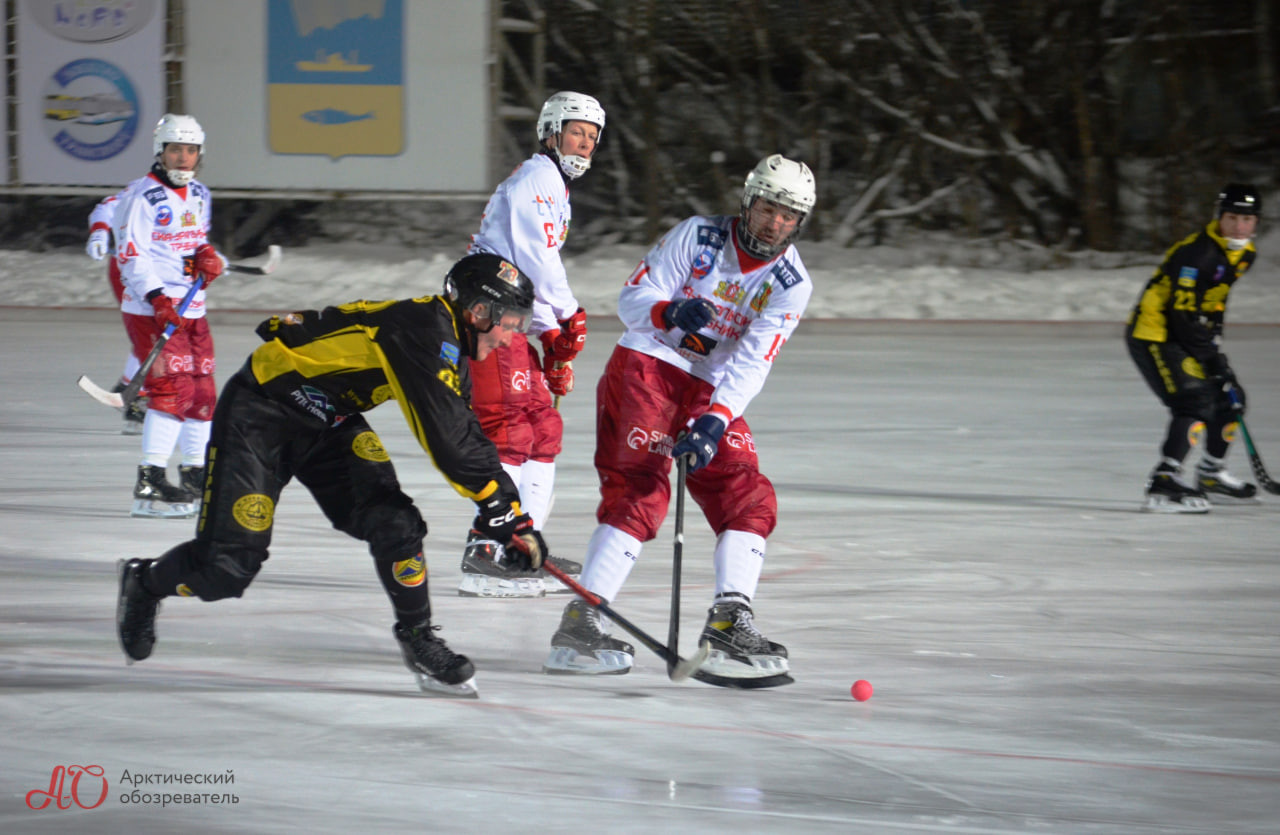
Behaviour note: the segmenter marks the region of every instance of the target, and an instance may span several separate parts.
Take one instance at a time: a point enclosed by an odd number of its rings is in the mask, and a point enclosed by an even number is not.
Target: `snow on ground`
[[[1070,264],[1058,269],[1027,268],[1050,259],[1044,252],[932,238],[915,245],[845,249],[818,242],[800,242],[800,252],[814,279],[815,290],[806,316],[812,319],[962,319],[1080,321],[1123,321],[1161,255],[1085,253],[1059,259]],[[266,278],[233,274],[223,277],[210,293],[210,310],[274,310],[317,307],[362,298],[399,298],[436,292],[447,269],[462,252],[466,236],[460,232],[456,250],[331,241],[286,250],[280,270]],[[43,307],[113,307],[114,303],[104,279],[105,267],[76,249],[42,253],[0,249],[0,305]],[[618,288],[647,249],[640,245],[604,246],[586,252],[575,250],[572,239],[564,252],[572,288],[590,315],[613,316]],[[1264,231],[1258,242],[1260,261],[1233,293],[1227,320],[1240,323],[1280,323],[1280,229]]]

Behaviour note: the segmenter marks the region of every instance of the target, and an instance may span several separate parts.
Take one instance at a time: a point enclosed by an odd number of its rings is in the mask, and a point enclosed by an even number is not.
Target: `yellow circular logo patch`
[[[274,506],[273,502],[268,496],[261,494],[250,494],[242,497],[235,502],[232,509],[234,519],[246,529],[257,532],[265,531],[270,528],[273,522]]]
[[[371,401],[375,406],[393,398],[393,391],[390,385],[382,385],[375,388],[371,395]]]
[[[361,432],[353,441],[352,450],[357,456],[366,460],[377,462],[388,462],[390,458],[377,435],[372,431]]]

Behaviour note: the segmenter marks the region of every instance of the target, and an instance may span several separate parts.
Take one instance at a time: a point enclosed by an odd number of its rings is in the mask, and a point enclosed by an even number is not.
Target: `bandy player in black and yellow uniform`
[[[265,342],[226,384],[214,415],[202,505],[195,538],[176,546],[156,560],[121,560],[117,622],[121,644],[130,661],[148,658],[155,642],[154,621],[160,599],[175,594],[209,601],[241,595],[267,560],[276,503],[284,486],[295,476],[311,493],[335,528],[368,543],[379,578],[398,617],[394,629],[407,665],[425,692],[475,697],[473,665],[433,633],[423,549],[427,526],[400,484],[386,451],[362,414],[387,400],[396,400],[418,441],[454,489],[478,504],[477,524],[528,570],[538,569],[547,546],[520,505],[518,492],[470,407],[471,384],[466,359],[481,359],[529,326],[535,290],[527,276],[497,255],[483,254],[461,258],[446,276],[444,295],[397,301],[365,301],[271,318],[256,330]]]
[[[1252,500],[1257,487],[1234,477],[1225,468],[1225,458],[1237,428],[1236,413],[1243,413],[1246,396],[1221,348],[1228,297],[1233,286],[1253,264],[1257,253],[1252,241],[1261,213],[1261,199],[1256,187],[1231,182],[1218,195],[1217,217],[1202,230],[1173,246],[1147,284],[1129,318],[1125,332],[1128,348],[1145,380],[1171,413],[1160,461],[1149,478],[1144,509],[1158,512],[1203,513],[1209,510],[1208,494],[1219,499]],[[1205,450],[1197,466],[1194,484],[1179,479],[1183,460],[1203,435]]]

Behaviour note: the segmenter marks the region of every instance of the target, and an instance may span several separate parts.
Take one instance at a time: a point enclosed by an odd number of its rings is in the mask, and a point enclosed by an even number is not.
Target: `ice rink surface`
[[[394,404],[369,413],[432,530],[427,545],[436,621],[450,645],[476,662],[480,700],[443,700],[420,695],[391,635],[392,616],[362,544],[331,530],[302,487],[284,491],[270,560],[242,600],[164,602],[154,656],[127,667],[114,635],[115,560],[156,555],[192,534],[192,522],[128,518],[139,440],[119,435],[119,418],[74,387],[80,373],[111,384],[126,349],[117,313],[1,308],[6,395],[0,402],[0,833],[196,833],[397,832],[1266,833],[1280,823],[1280,496],[1191,518],[1138,513],[1144,478],[1155,462],[1165,414],[1133,370],[1114,325],[964,322],[805,322],[747,415],[782,507],[755,605],[758,626],[789,648],[796,684],[768,691],[735,691],[668,681],[661,660],[640,646],[632,674],[595,680],[542,675],[540,668],[567,596],[497,602],[456,597],[460,548],[473,508],[449,489],[415,444]],[[555,552],[578,559],[594,525],[596,485],[592,464],[594,383],[618,332],[599,319],[578,369],[579,389],[563,401],[567,439],[548,538]],[[1250,394],[1249,426],[1265,460],[1280,470],[1280,326],[1233,326],[1230,355]],[[672,544],[669,520],[614,605],[662,641],[667,631]],[[692,648],[711,598],[711,536],[691,502],[685,542],[682,647]],[[212,316],[223,381],[253,346],[256,316],[229,312]],[[101,766],[103,778],[83,775],[76,794],[35,812],[58,766]],[[871,701],[849,698],[855,679],[874,683]],[[1232,470],[1249,473],[1243,449],[1235,449]]]

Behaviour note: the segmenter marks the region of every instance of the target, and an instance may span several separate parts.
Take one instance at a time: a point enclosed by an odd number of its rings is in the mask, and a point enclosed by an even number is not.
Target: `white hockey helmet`
[[[570,121],[583,121],[596,125],[599,130],[597,144],[602,136],[605,125],[605,111],[595,98],[585,94],[569,91],[562,91],[551,96],[544,104],[537,123],[537,136],[540,144],[544,144],[546,139],[557,137],[562,131],[564,123]],[[562,156],[556,146],[553,151],[565,175],[572,179],[578,178],[590,168],[591,162],[590,158],[573,155]]]
[[[196,119],[191,115],[167,113],[163,116],[156,125],[153,136],[153,152],[158,160],[167,144],[175,142],[200,146],[200,161],[203,159],[205,136],[204,130]],[[175,186],[182,187],[188,184],[195,177],[195,171],[170,170],[166,169],[166,175]]]
[[[738,228],[740,241],[749,252],[759,258],[772,258],[788,246],[798,237],[808,220],[816,200],[816,184],[811,170],[802,162],[789,160],[778,153],[761,160],[746,178],[742,195]],[[750,232],[747,220],[748,213],[757,198],[763,198],[778,205],[801,212],[801,217],[793,233],[781,242],[772,244],[764,242]]]

